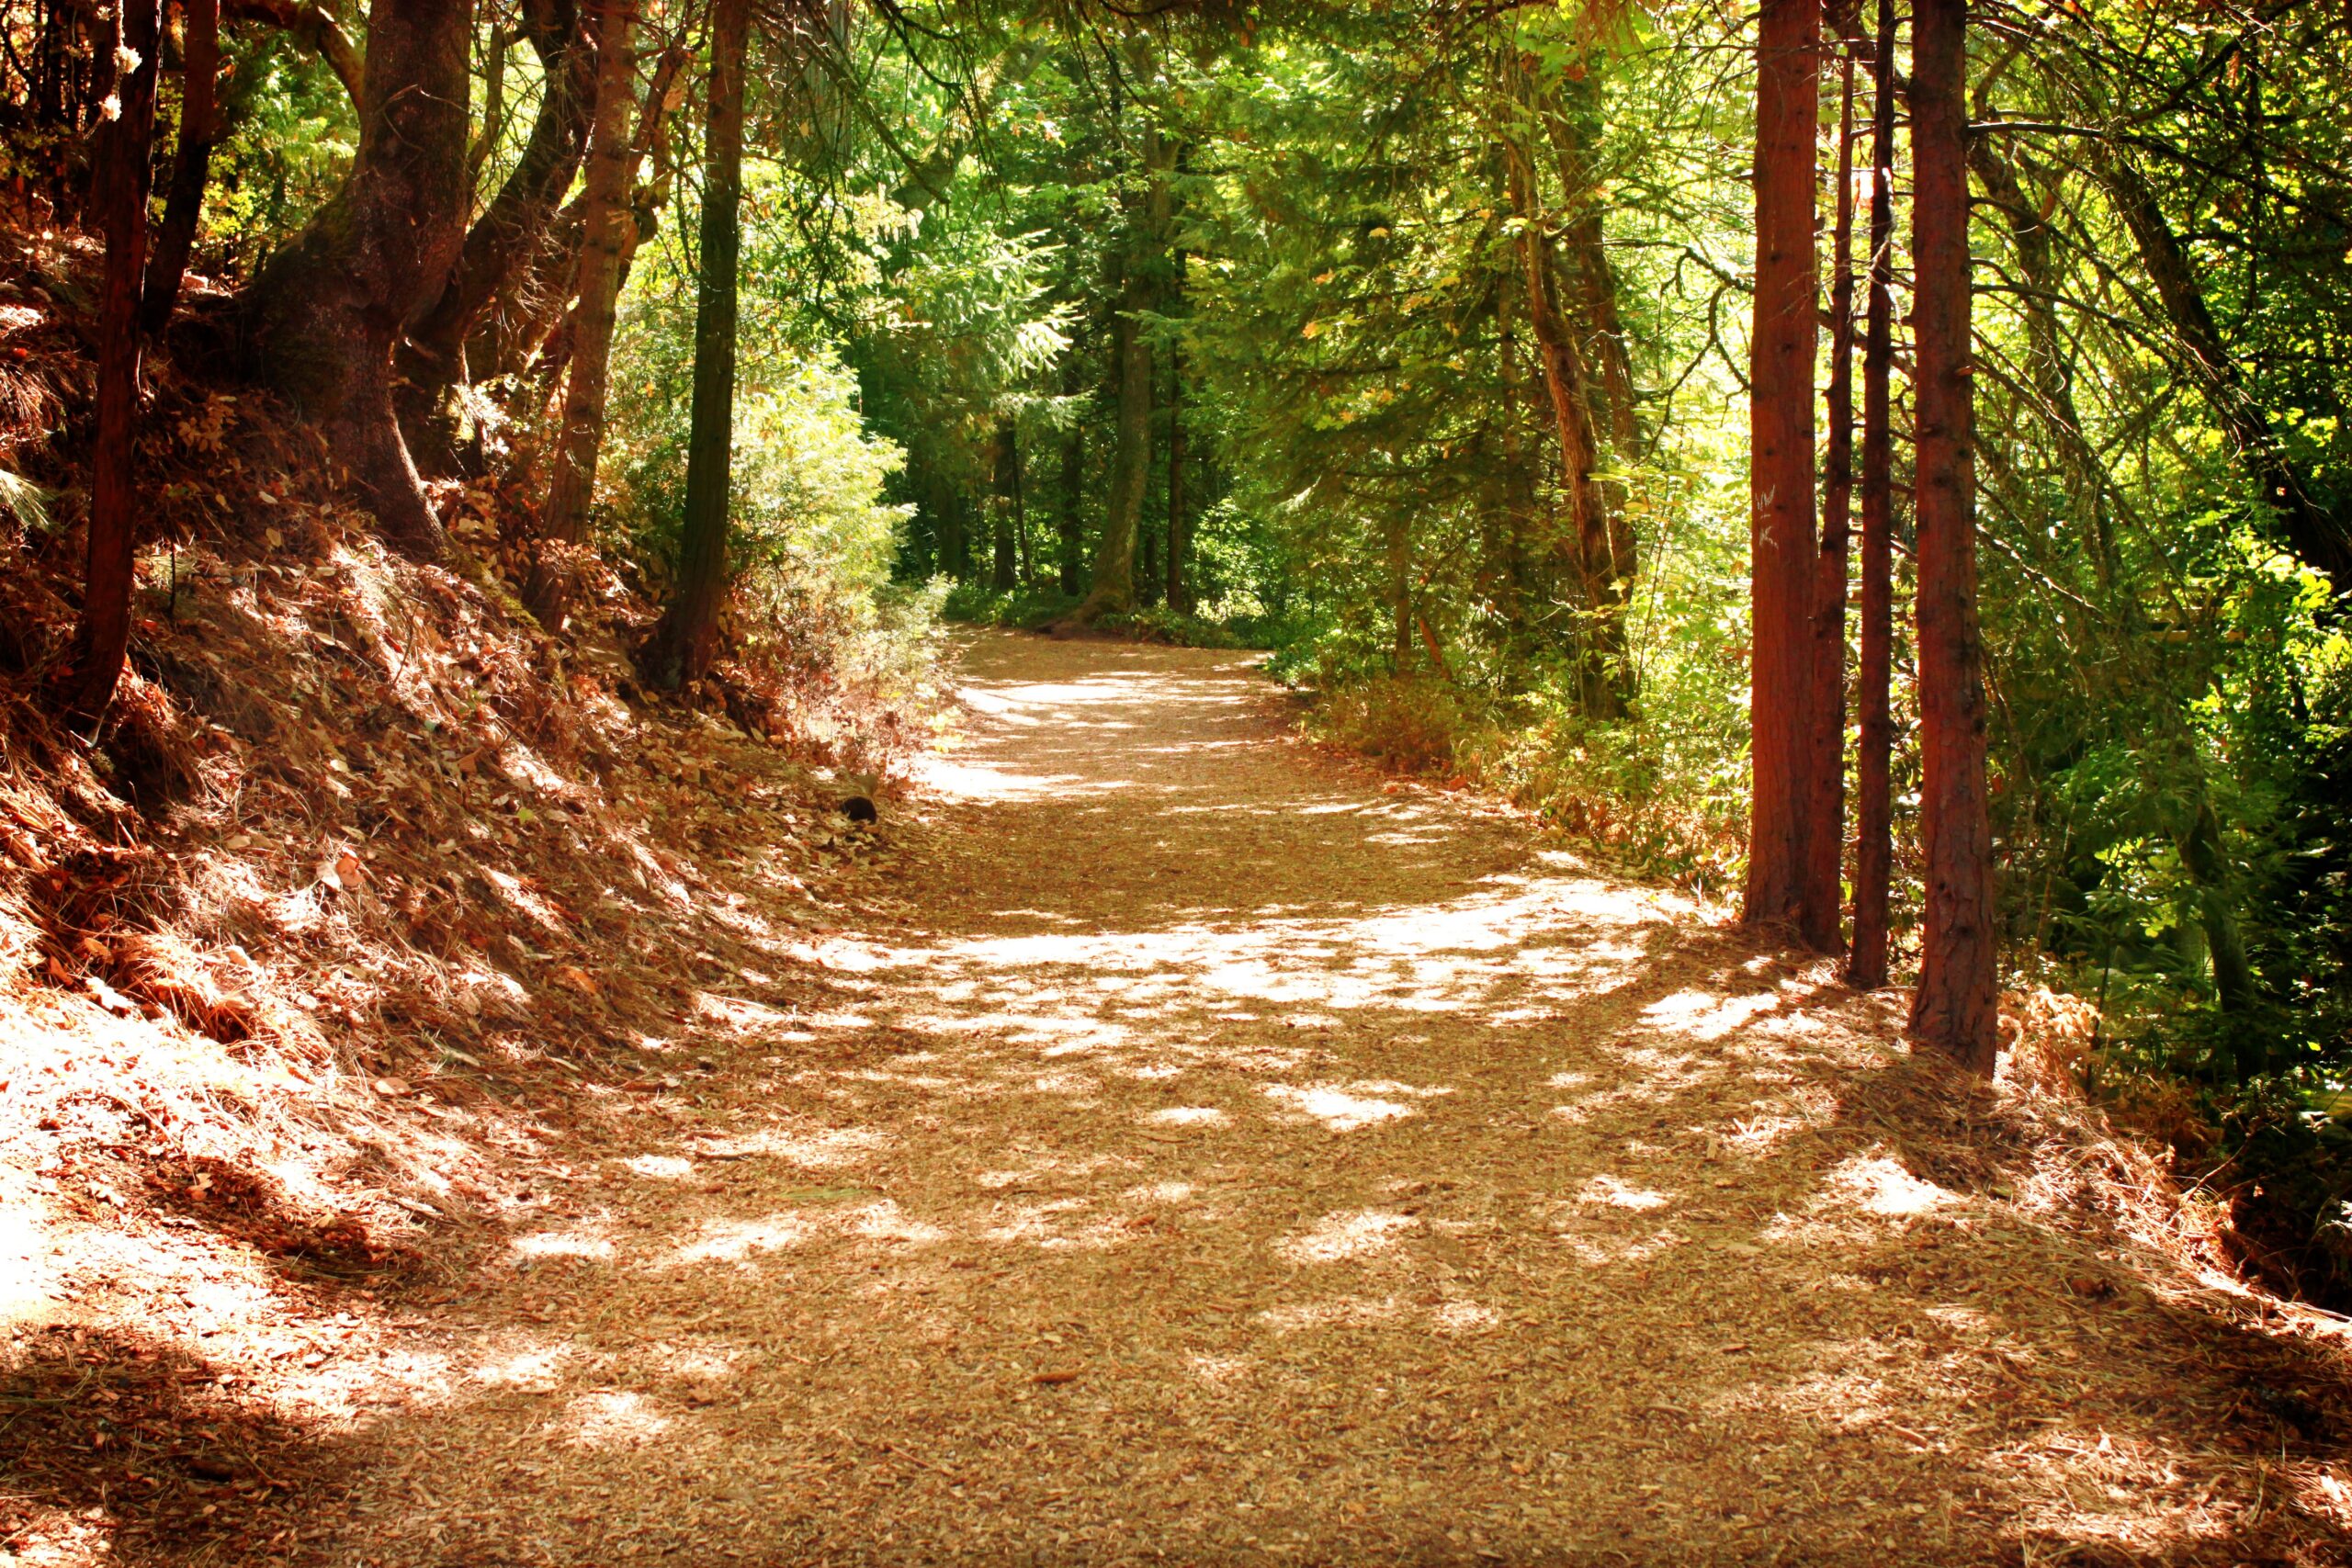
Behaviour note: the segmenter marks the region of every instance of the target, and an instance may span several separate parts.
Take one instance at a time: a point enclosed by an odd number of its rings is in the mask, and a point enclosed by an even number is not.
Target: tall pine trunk
[[[1788,924],[1805,943],[1822,945],[1835,936],[1837,910],[1815,902],[1808,875],[1811,819],[1820,766],[1814,630],[1818,561],[1815,528],[1815,189],[1820,0],[1764,0],[1761,13],[1755,166],[1757,249],[1751,356],[1752,816],[1743,918],[1750,922]]]
[[[1057,585],[1062,594],[1075,596],[1083,587],[1082,488],[1084,459],[1082,425],[1074,422],[1064,434],[1060,456],[1059,509],[1057,521]],[[1078,352],[1074,341],[1064,360],[1062,391],[1064,399],[1074,399],[1082,384]]]
[[[141,330],[151,337],[161,333],[169,322],[177,303],[199,219],[212,153],[222,133],[218,101],[220,0],[184,0],[182,14],[182,103],[174,169],[153,248],[147,261],[140,310]]]
[[[584,232],[577,288],[578,307],[564,403],[554,450],[549,493],[540,523],[543,551],[534,565],[526,597],[542,620],[553,625],[561,618],[567,575],[560,559],[550,558],[544,546],[573,547],[582,536],[593,496],[605,423],[610,350],[615,329],[625,237],[636,225],[628,202],[632,164],[628,125],[635,82],[630,47],[637,18],[637,0],[604,0],[599,32],[600,66],[585,197]]]
[[[1000,415],[994,438],[990,503],[988,509],[991,521],[990,589],[997,593],[1010,593],[1018,587],[1018,545],[1015,536],[1014,498],[1017,491],[1017,430],[1011,415]]]
[[[1183,482],[1185,454],[1181,355],[1171,347],[1170,376],[1170,430],[1165,602],[1172,612],[1188,613],[1192,607],[1192,596],[1187,576],[1188,531]]]
[[[392,544],[417,558],[437,558],[447,544],[395,418],[391,363],[395,344],[438,297],[465,238],[472,0],[404,0],[369,7],[357,155],[343,186],[295,241],[274,256],[246,292],[247,344],[263,378],[322,426],[336,460],[346,469]]]
[[[69,710],[85,720],[101,715],[111,701],[126,661],[135,559],[137,512],[133,483],[141,340],[139,321],[160,28],[160,0],[118,0],[111,60],[136,59],[135,66],[119,81],[119,112],[99,127],[93,205],[104,237],[105,259],[99,311],[96,435],[88,516],[84,602],[67,694]]]
[[[1114,360],[1117,378],[1115,438],[1106,515],[1093,562],[1089,592],[1074,615],[1081,622],[1132,610],[1136,603],[1136,560],[1151,466],[1154,353],[1142,318],[1158,304],[1159,269],[1165,251],[1171,208],[1170,184],[1174,142],[1148,125],[1143,132],[1142,160],[1147,190],[1130,238],[1121,304],[1122,316]]]
[[[1805,905],[1826,929],[1811,932],[1822,947],[1839,946],[1845,811],[1843,757],[1846,626],[1853,468],[1853,191],[1852,166],[1854,83],[1852,2],[1837,6],[1840,92],[1837,194],[1832,238],[1831,336],[1822,513],[1814,625],[1812,717],[1815,764],[1808,818]]]
[[[687,480],[678,580],[645,656],[649,678],[671,691],[705,675],[716,653],[718,615],[727,587],[726,551],[731,482],[731,428],[736,374],[744,72],[751,0],[717,0],[712,14],[706,160]]]
[[[1966,149],[1966,0],[1915,0],[1912,89],[1917,440],[1917,629],[1923,781],[1921,805],[1926,880],[1922,964],[1909,1024],[1919,1042],[1949,1052],[1973,1071],[1990,1076],[1996,1050],[1997,1000],[1986,768],[1986,709],[1976,595],[1969,217]]]
[[[1622,714],[1623,659],[1622,613],[1625,583],[1615,569],[1608,504],[1598,481],[1599,446],[1584,368],[1558,304],[1552,245],[1538,202],[1534,172],[1523,143],[1506,143],[1509,194],[1520,224],[1518,241],[1522,299],[1551,409],[1569,513],[1569,538],[1565,542],[1579,600],[1575,649],[1578,707],[1587,716],[1606,718]]]
[[[1889,910],[1892,862],[1891,799],[1892,718],[1892,280],[1895,17],[1894,0],[1880,0],[1873,58],[1873,106],[1866,340],[1863,357],[1863,420],[1860,483],[1860,595],[1856,698],[1858,718],[1854,918],[1848,967],[1849,982],[1865,990],[1883,986],[1888,978]]]
[[[1619,309],[1615,271],[1609,262],[1604,243],[1603,205],[1596,150],[1601,132],[1598,76],[1589,71],[1560,81],[1554,110],[1546,118],[1566,209],[1558,242],[1570,276],[1569,302],[1576,321],[1582,388],[1599,464],[1603,434],[1623,460],[1632,458],[1639,444],[1629,341]],[[1601,641],[1610,649],[1611,683],[1618,709],[1634,695],[1633,667],[1625,653],[1624,618],[1638,563],[1623,484],[1608,479],[1594,484],[1599,513],[1593,535],[1594,570],[1604,578],[1606,623]]]

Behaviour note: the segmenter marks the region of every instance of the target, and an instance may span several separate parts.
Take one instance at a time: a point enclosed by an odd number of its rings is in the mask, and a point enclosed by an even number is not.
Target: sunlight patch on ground
[[[560,1342],[545,1342],[509,1351],[471,1367],[469,1374],[476,1382],[526,1392],[548,1392],[559,1385],[564,1367],[576,1357],[573,1346]]]
[[[630,1157],[621,1162],[627,1169],[639,1176],[650,1179],[676,1180],[690,1177],[695,1169],[694,1163],[681,1156],[648,1154]]]
[[[679,1247],[669,1258],[673,1267],[711,1262],[743,1262],[756,1255],[796,1247],[809,1238],[813,1228],[800,1214],[778,1213],[755,1220],[706,1220],[701,1226],[701,1238]]]
[[[1228,1120],[1227,1113],[1220,1108],[1187,1106],[1164,1108],[1149,1113],[1148,1121],[1164,1125],[1211,1125],[1224,1123]]]
[[[908,1218],[895,1202],[886,1200],[855,1212],[848,1220],[847,1227],[853,1234],[874,1239],[922,1245],[934,1244],[948,1239],[948,1232],[930,1224]]]
[[[832,1127],[804,1124],[782,1126],[703,1141],[692,1146],[706,1157],[736,1160],[753,1156],[774,1158],[808,1170],[828,1170],[854,1164],[890,1146],[895,1139],[877,1129],[858,1126]]]
[[[1214,1385],[1222,1385],[1246,1378],[1253,1364],[1245,1358],[1195,1353],[1186,1356],[1186,1366],[1199,1381]]]
[[[1337,1086],[1324,1085],[1303,1088],[1286,1085],[1265,1086],[1264,1095],[1340,1132],[1415,1115],[1415,1108],[1394,1101],[1357,1095]]]
[[[1776,991],[1722,998],[1705,991],[1685,989],[1644,1008],[1642,1018],[1653,1027],[1702,1042],[1717,1041],[1746,1024],[1759,1014],[1778,1005],[1781,999]]]
[[[673,1422],[661,1413],[641,1394],[629,1390],[589,1393],[573,1399],[567,1407],[564,1424],[574,1446],[594,1449],[622,1450],[638,1448],[667,1432]]]
[[[1369,1257],[1394,1248],[1402,1233],[1419,1228],[1420,1222],[1413,1216],[1371,1210],[1328,1213],[1305,1233],[1274,1242],[1274,1251],[1292,1261],[1303,1264],[1328,1264]]]
[[[1581,1202],[1637,1211],[1654,1210],[1665,1206],[1669,1200],[1666,1194],[1627,1183],[1611,1175],[1602,1174],[1592,1178],[1584,1187]]]
[[[1956,1200],[1956,1194],[1911,1174],[1899,1161],[1885,1156],[1860,1156],[1844,1162],[1829,1174],[1829,1184],[1870,1213],[1890,1216],[1906,1216],[1928,1213]]]
[[[610,1260],[616,1250],[610,1238],[584,1232],[546,1232],[514,1237],[510,1244],[512,1252],[525,1258],[572,1258],[594,1260]]]

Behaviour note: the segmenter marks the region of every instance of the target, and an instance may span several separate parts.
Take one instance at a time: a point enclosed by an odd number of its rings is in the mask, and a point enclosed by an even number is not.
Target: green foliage
[[[286,33],[240,28],[223,35],[230,67],[222,108],[229,135],[216,152],[202,216],[208,245],[237,270],[250,272],[338,189],[357,149],[356,114],[341,83],[321,60],[300,53]]]

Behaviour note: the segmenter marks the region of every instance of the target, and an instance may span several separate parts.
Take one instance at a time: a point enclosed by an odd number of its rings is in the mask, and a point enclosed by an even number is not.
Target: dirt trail
[[[913,840],[904,923],[841,933],[810,954],[777,935],[775,972],[710,987],[692,1051],[713,1069],[643,1107],[640,1145],[579,1172],[444,1305],[410,1318],[345,1440],[355,1489],[320,1550],[340,1562],[1869,1562],[2344,1561],[2341,1482],[2308,1417],[2248,1371],[2288,1352],[2232,1327],[2175,1268],[2031,1201],[2023,1132],[1990,1100],[1967,1100],[1895,1045],[1889,1006],[1789,966],[1666,895],[1595,876],[1478,802],[1374,784],[1285,738],[1277,697],[1234,655],[986,637],[965,655],[972,722],[885,831]]]

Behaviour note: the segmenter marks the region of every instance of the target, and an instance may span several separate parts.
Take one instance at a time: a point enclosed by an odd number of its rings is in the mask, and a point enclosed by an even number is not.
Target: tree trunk
[[[583,240],[577,292],[579,304],[564,405],[554,450],[550,489],[539,528],[543,540],[560,547],[575,546],[582,537],[593,497],[605,421],[610,348],[615,328],[625,231],[635,226],[628,202],[630,176],[629,111],[635,100],[630,46],[637,17],[637,0],[602,0],[598,34],[600,65],[587,184]],[[535,562],[526,595],[532,608],[550,627],[561,620],[567,575],[560,562],[542,555]]]
[[[1832,243],[1831,335],[1822,515],[1815,594],[1812,711],[1815,764],[1809,807],[1805,904],[1820,924],[1809,933],[1824,949],[1840,947],[1844,831],[1844,689],[1850,507],[1853,486],[1853,194],[1852,165],[1854,74],[1850,3],[1838,6],[1840,72],[1838,182]]]
[[[994,443],[992,491],[989,511],[992,523],[991,592],[1009,594],[1018,587],[1016,543],[1013,533],[1012,501],[1015,485],[1014,476],[1016,432],[1011,416],[999,416]]]
[[[727,587],[726,551],[731,482],[731,427],[736,370],[744,67],[751,0],[716,0],[711,20],[711,58],[688,468],[678,581],[645,658],[650,679],[673,691],[705,675],[716,652],[718,615]]]
[[[1835,936],[1836,908],[1822,909],[1811,896],[1809,821],[1821,765],[1813,664],[1817,560],[1815,529],[1815,181],[1820,0],[1764,0],[1761,12],[1755,166],[1757,250],[1751,358],[1752,818],[1743,918],[1751,923],[1787,923],[1806,944],[1821,945]]]
[[[1504,528],[1498,574],[1502,617],[1509,665],[1515,667],[1527,655],[1527,544],[1536,513],[1534,484],[1523,456],[1521,439],[1520,383],[1520,351],[1510,303],[1514,292],[1508,279],[1498,278],[1495,288],[1500,400]]]
[[[1114,365],[1117,372],[1116,434],[1106,513],[1087,596],[1074,614],[1080,622],[1132,610],[1136,603],[1135,562],[1151,465],[1154,355],[1141,316],[1151,311],[1158,300],[1157,270],[1165,251],[1171,208],[1170,174],[1174,144],[1151,126],[1143,132],[1143,168],[1147,184],[1142,210],[1137,213],[1126,263]]]
[[[616,77],[605,63],[605,39],[582,26],[573,0],[526,0],[524,28],[544,69],[544,85],[530,135],[514,167],[465,237],[461,252],[436,300],[412,333],[409,370],[419,412],[429,412],[446,389],[468,378],[463,348],[470,333],[511,276],[529,264],[535,247],[578,175],[603,92]],[[625,39],[617,45],[619,96],[633,98],[631,64]],[[612,136],[626,141],[626,109]],[[605,5],[599,12],[609,22],[613,8]],[[634,25],[634,6],[625,25]]]
[[[447,546],[393,414],[391,359],[395,343],[435,299],[464,240],[471,0],[408,0],[370,7],[358,152],[347,182],[300,236],[269,262],[247,291],[247,341],[263,378],[322,428],[336,460],[345,468],[393,544],[419,558],[438,558]]]
[[[1965,92],[1966,0],[1915,0],[1912,108],[1916,347],[1917,652],[1923,783],[1921,803],[1926,879],[1922,966],[1909,1021],[1919,1042],[1951,1053],[1972,1071],[1990,1076],[1996,1049],[1997,1002],[1986,766],[1986,712],[1976,599],[1971,315]]]
[[[1534,175],[1523,145],[1506,143],[1509,191],[1521,224],[1518,240],[1522,297],[1552,411],[1562,464],[1562,482],[1569,505],[1571,536],[1566,544],[1578,594],[1579,621],[1575,637],[1578,707],[1588,717],[1611,718],[1622,714],[1623,658],[1622,612],[1626,582],[1616,572],[1608,507],[1595,477],[1600,454],[1584,369],[1558,309],[1551,244],[1537,201]]]
[[[586,199],[584,191],[552,216],[531,248],[527,264],[514,270],[477,321],[464,349],[469,378],[477,383],[522,371],[537,355],[550,381],[567,367],[576,333],[576,312],[567,310],[585,239]],[[670,96],[687,58],[687,51],[673,46],[655,65],[628,154],[632,223],[623,226],[616,288],[625,284],[637,249],[659,232],[659,210],[665,205],[675,171],[669,151]],[[650,156],[652,175],[642,186],[634,186],[636,171]]]
[[[1574,303],[1581,319],[1579,358],[1598,374],[1599,396],[1594,396],[1594,375],[1584,375],[1583,388],[1597,452],[1603,431],[1621,457],[1630,458],[1640,445],[1628,338],[1619,308],[1616,277],[1606,254],[1600,178],[1593,150],[1601,131],[1597,77],[1589,72],[1560,83],[1557,110],[1547,118],[1567,210],[1559,241],[1572,277]],[[1637,567],[1634,539],[1625,508],[1624,486],[1611,480],[1597,485],[1615,614],[1622,618]],[[1620,691],[1627,698],[1633,694],[1630,665],[1622,666]],[[1622,626],[1611,629],[1622,665],[1623,637]]]
[[[1018,430],[1016,425],[1010,451],[1013,529],[1018,555],[1018,574],[1021,586],[1034,590],[1037,581],[1031,537],[1027,527],[1025,499],[1025,467]]]
[[[1076,596],[1083,587],[1083,545],[1081,501],[1084,437],[1082,425],[1074,423],[1063,436],[1060,457],[1060,505],[1057,520],[1057,585],[1064,595]],[[1082,382],[1075,343],[1064,361],[1062,390],[1065,399],[1075,398]]]
[[[1183,473],[1185,458],[1181,354],[1171,346],[1170,360],[1167,554],[1164,598],[1170,609],[1182,615],[1192,610],[1192,594],[1187,580],[1186,559],[1189,537],[1184,510]]]
[[[175,166],[153,249],[148,258],[140,311],[141,330],[150,337],[160,333],[170,321],[178,299],[198,222],[212,153],[222,133],[217,98],[220,63],[219,0],[184,0],[182,39],[182,104]]]
[[[94,719],[108,706],[126,662],[138,517],[133,479],[138,414],[141,337],[139,321],[160,28],[160,0],[118,0],[111,61],[135,55],[137,65],[119,80],[119,113],[100,125],[92,204],[104,235],[105,259],[99,311],[96,438],[93,448],[84,602],[67,695],[69,710],[83,720]]]
[[[1409,674],[1412,661],[1413,634],[1413,612],[1410,573],[1410,539],[1405,516],[1393,508],[1385,513],[1381,525],[1391,621],[1392,673],[1400,678]]]
[[[1892,644],[1892,279],[1895,20],[1894,0],[1880,0],[1873,62],[1872,178],[1870,218],[1867,334],[1863,360],[1863,423],[1860,485],[1860,610],[1857,685],[1856,837],[1853,926],[1847,974],[1850,984],[1868,990],[1887,983],[1891,870]]]

